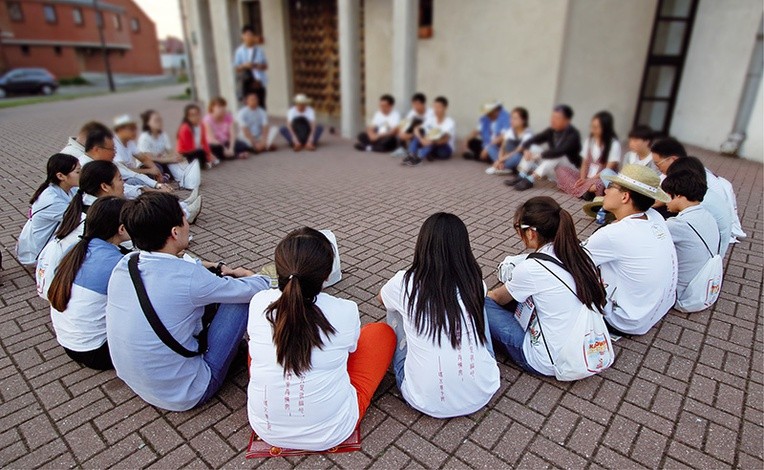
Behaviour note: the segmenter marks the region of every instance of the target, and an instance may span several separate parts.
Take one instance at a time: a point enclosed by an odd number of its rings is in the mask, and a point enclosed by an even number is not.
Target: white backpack
[[[602,314],[582,303],[575,322],[568,335],[567,341],[559,350],[556,358],[552,357],[545,338],[544,343],[555,371],[556,379],[562,381],[573,381],[583,379],[599,373],[610,367],[616,358],[609,333]],[[550,261],[567,270],[562,263],[550,256],[535,252],[528,257],[532,258],[559,280],[578,298],[577,294],[549,268],[542,263],[539,259]],[[537,318],[540,331],[543,336],[543,326],[539,317]]]
[[[39,255],[35,272],[35,279],[38,296],[47,301],[49,288],[55,275],[55,272],[66,253],[79,241],[84,229],[84,217],[77,228],[67,236],[62,239],[55,238],[47,243]]]
[[[720,247],[717,247],[717,254],[712,252],[703,238],[692,225],[688,223],[690,227],[702,241],[710,256],[701,269],[697,272],[684,291],[682,297],[677,299],[675,306],[676,310],[686,313],[692,313],[701,311],[707,309],[717,301],[720,294],[723,276],[723,260],[720,254]]]
[[[319,230],[329,240],[332,245],[334,255],[332,272],[324,284],[324,287],[329,287],[341,281],[342,277],[340,257],[337,241],[334,233],[330,230]]]

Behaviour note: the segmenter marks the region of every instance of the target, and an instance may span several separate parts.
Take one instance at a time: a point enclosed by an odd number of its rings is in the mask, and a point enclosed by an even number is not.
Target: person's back
[[[713,217],[701,204],[684,210],[675,217],[669,218],[666,222],[676,249],[678,265],[677,292],[677,299],[683,299],[685,290],[690,282],[711,256],[709,249],[716,255],[719,248],[720,237],[717,224]]]
[[[732,233],[732,229],[734,221],[734,216],[730,204],[718,177],[713,174],[710,170],[706,169],[707,184],[708,189],[701,204],[713,217],[717,224],[721,240],[720,253],[723,258],[728,249]]]

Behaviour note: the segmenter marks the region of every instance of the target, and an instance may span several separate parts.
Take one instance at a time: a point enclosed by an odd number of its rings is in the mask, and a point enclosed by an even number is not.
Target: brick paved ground
[[[137,113],[147,107],[161,108],[169,129],[174,132],[183,102],[165,100],[176,88],[164,89],[32,106],[0,111],[0,238],[5,266],[0,291],[0,466],[12,468],[45,467],[249,467],[433,468],[438,467],[634,467],[763,468],[764,406],[761,312],[762,280],[762,165],[699,152],[707,166],[734,182],[747,239],[730,251],[722,297],[714,310],[687,316],[673,312],[644,337],[617,342],[617,364],[601,376],[570,384],[530,377],[501,356],[502,387],[486,408],[469,416],[444,421],[426,417],[405,406],[389,373],[363,422],[363,451],[339,456],[244,461],[249,431],[245,409],[247,375],[240,361],[217,398],[201,409],[183,413],[166,413],[142,402],[111,372],[96,373],[70,362],[54,339],[45,303],[34,294],[32,277],[12,257],[14,242],[24,220],[29,195],[42,178],[45,157],[58,150],[86,118],[108,119],[121,112]],[[194,251],[212,260],[222,259],[256,268],[269,261],[278,239],[301,224],[333,229],[338,236],[345,275],[331,293],[358,301],[365,323],[385,317],[373,298],[385,281],[410,260],[419,226],[429,213],[444,209],[462,216],[470,229],[473,246],[489,285],[494,283],[496,262],[521,248],[510,227],[510,215],[521,200],[535,194],[551,194],[574,213],[583,237],[592,232],[592,223],[576,210],[579,204],[545,185],[521,195],[502,186],[500,178],[483,175],[483,165],[459,160],[404,169],[388,156],[355,153],[347,143],[329,135],[325,146],[314,154],[283,152],[230,163],[204,174],[205,209],[194,229]]]

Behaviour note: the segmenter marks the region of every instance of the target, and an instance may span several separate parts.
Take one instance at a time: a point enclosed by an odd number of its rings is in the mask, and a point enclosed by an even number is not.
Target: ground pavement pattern
[[[381,468],[542,467],[673,468],[763,468],[763,416],[761,299],[762,295],[762,164],[695,151],[711,169],[734,182],[744,229],[750,237],[733,248],[728,256],[722,297],[713,310],[686,316],[673,311],[645,336],[616,342],[617,360],[612,370],[577,383],[561,383],[524,374],[500,354],[501,388],[485,408],[469,416],[446,420],[433,419],[413,410],[403,402],[391,373],[385,377],[362,425],[363,451],[343,455],[244,460],[244,450],[250,434],[246,412],[247,371],[242,360],[236,361],[229,380],[211,403],[187,413],[164,412],[144,403],[111,372],[94,372],[71,362],[54,339],[47,304],[36,296],[32,277],[12,256],[14,243],[24,221],[31,193],[44,177],[44,162],[89,118],[108,120],[126,111],[135,116],[146,108],[160,108],[171,134],[176,129],[184,102],[165,99],[177,93],[176,87],[0,110],[0,240],[4,262],[0,292],[0,468],[141,467]],[[434,211],[456,212],[469,226],[472,244],[488,285],[494,285],[496,264],[522,248],[511,227],[511,214],[520,202],[534,195],[552,195],[572,212],[583,238],[595,227],[579,210],[580,204],[545,183],[522,194],[503,186],[501,178],[484,175],[484,165],[460,159],[406,168],[387,155],[357,153],[348,142],[329,135],[317,152],[296,154],[286,151],[228,163],[203,174],[204,211],[193,229],[193,251],[206,258],[257,269],[271,260],[276,243],[290,230],[304,225],[332,229],[338,237],[344,277],[329,293],[358,302],[364,323],[385,319],[374,298],[385,281],[410,261],[420,225]]]

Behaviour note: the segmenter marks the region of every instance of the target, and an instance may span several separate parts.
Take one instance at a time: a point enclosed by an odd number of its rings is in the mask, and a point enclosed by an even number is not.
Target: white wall
[[[762,0],[739,0],[731,1],[701,0],[697,14],[670,131],[680,141],[706,148],[717,150],[726,139],[733,127],[756,35],[762,16]]]
[[[602,110],[607,110],[613,114],[619,139],[624,140],[633,123],[658,0],[623,1],[600,0],[570,2],[556,102],[568,104],[575,110],[574,123],[584,137],[588,135],[591,116]]]
[[[218,83],[216,59],[213,43],[213,37],[209,13],[208,0],[183,0],[186,17],[186,31],[189,36],[190,52],[193,58],[193,70],[195,85],[199,100],[205,102],[218,93]]]
[[[757,94],[755,103],[746,133],[747,138],[742,147],[740,154],[745,158],[761,162],[764,162],[764,81],[762,81]]]
[[[392,2],[388,0],[366,0],[364,4],[364,34],[365,78],[365,112],[366,122],[370,121],[373,114],[377,109],[379,96],[386,93],[392,93]],[[409,97],[396,96],[396,106],[400,113],[408,112],[409,102]]]
[[[260,2],[261,7],[264,41],[263,47],[268,61],[268,77],[267,98],[268,114],[278,116],[285,116],[290,106],[292,90],[291,75],[291,50],[289,44],[288,12],[285,0],[269,0]]]

